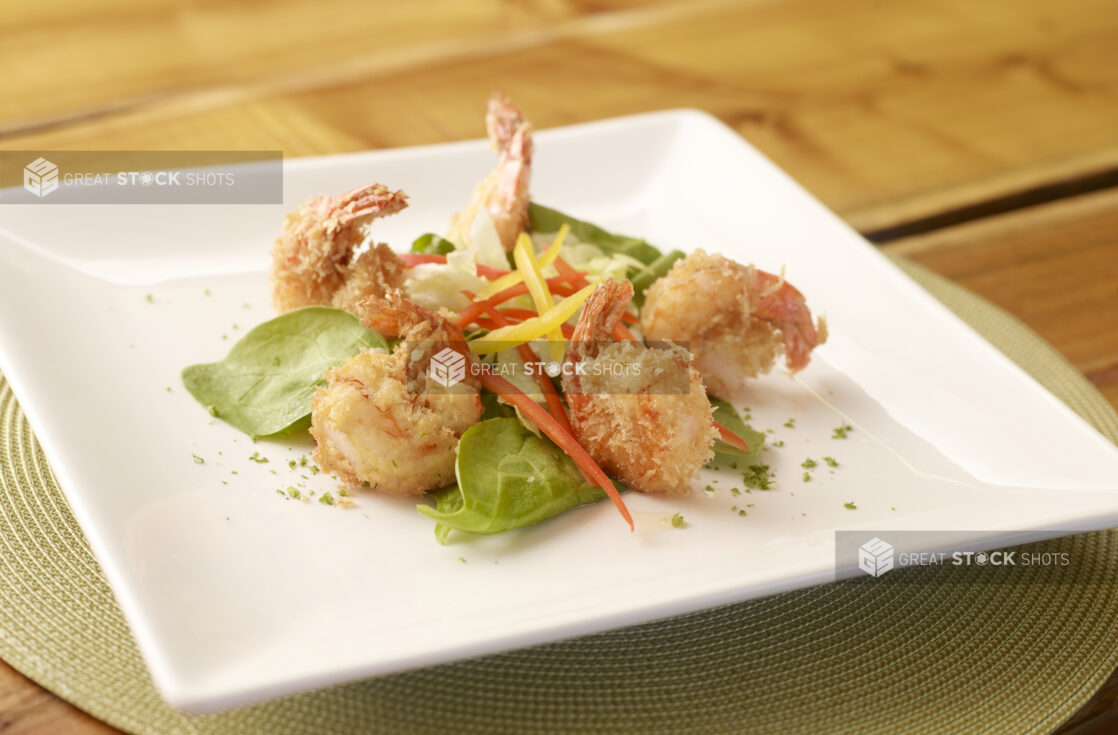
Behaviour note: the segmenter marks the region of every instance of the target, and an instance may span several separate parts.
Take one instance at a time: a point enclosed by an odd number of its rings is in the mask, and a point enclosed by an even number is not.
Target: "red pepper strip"
[[[442,264],[446,263],[446,255],[409,253],[399,254],[397,255],[404,263],[409,268],[417,265],[435,263]]]
[[[404,263],[408,268],[423,264],[446,264],[446,255],[430,254],[406,253],[397,255]],[[507,274],[511,271],[481,264],[476,264],[476,271],[477,275],[492,280]]]
[[[489,318],[480,317],[473,322],[484,329],[493,330],[508,323],[507,321],[502,323]]]
[[[476,264],[476,271],[477,275],[488,279],[493,280],[502,276],[506,275],[511,271],[482,264]]]
[[[520,283],[490,297],[487,302],[495,306],[515,297],[528,294],[528,289],[526,283]],[[463,328],[473,322],[484,311],[484,307],[479,303],[474,303],[462,310],[459,314],[458,325]],[[578,291],[565,282],[565,277],[561,277],[547,279],[549,290],[554,294],[569,296]]]
[[[490,372],[481,372],[481,381],[484,386],[499,396],[512,403],[566,453],[585,474],[592,478],[594,484],[601,488],[606,492],[630,527],[631,531],[635,530],[633,519],[617,490],[604,472],[572,435],[563,428],[558,422],[533,400],[521,392],[505,379]]]
[[[717,428],[723,440],[747,453],[751,451],[745,441],[734,432],[717,422],[712,421],[713,425]]]
[[[553,264],[559,272],[561,276],[567,277],[569,282],[574,288],[579,289],[585,287],[588,283],[585,272],[578,271],[571,266],[565,261],[561,257],[557,257]],[[622,316],[622,321],[628,324],[635,324],[639,323],[638,317],[626,311]],[[626,337],[621,337],[614,333],[615,339],[628,339],[636,341],[634,337],[630,334]]]
[[[637,343],[639,346],[640,342],[636,337],[624,324],[625,323],[619,321],[612,332],[612,337],[617,341],[628,341]]]
[[[538,312],[529,309],[510,307],[498,309],[503,316],[522,321],[529,318],[535,318],[539,316]]]
[[[568,433],[573,434],[573,429],[558,393],[550,378],[542,371],[535,371],[534,376],[545,398],[550,414]],[[486,300],[474,302],[484,304],[486,310],[498,327],[510,325],[510,321]],[[539,362],[539,359],[528,344],[521,344],[516,347],[521,358],[526,364]],[[469,298],[474,299],[473,293],[464,292]]]
[[[557,256],[553,264],[561,276],[567,277],[570,283],[577,289],[585,287],[588,283],[586,277],[586,273],[578,271],[568,264],[561,256]]]

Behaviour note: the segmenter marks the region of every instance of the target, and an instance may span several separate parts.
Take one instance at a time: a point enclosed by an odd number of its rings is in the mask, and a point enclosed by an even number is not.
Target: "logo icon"
[[[894,547],[880,538],[875,537],[859,547],[858,566],[864,572],[874,577],[879,577],[894,567],[893,551]]]
[[[59,188],[58,179],[58,167],[44,158],[40,157],[24,167],[24,188],[31,193],[40,198],[44,197]]]
[[[465,356],[451,348],[446,347],[432,357],[428,370],[429,377],[442,386],[449,388],[461,382],[465,377],[466,360]]]

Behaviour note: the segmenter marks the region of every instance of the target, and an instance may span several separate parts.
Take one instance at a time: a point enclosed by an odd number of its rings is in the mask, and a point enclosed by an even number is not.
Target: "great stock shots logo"
[[[894,547],[880,538],[875,537],[868,541],[859,548],[858,555],[858,567],[864,572],[874,577],[879,577],[893,568],[894,564]]]
[[[27,191],[40,198],[45,197],[59,188],[59,171],[58,166],[42,157],[39,157],[24,167],[23,186]]]
[[[461,382],[465,378],[466,362],[465,356],[450,347],[446,347],[432,357],[428,371],[428,376],[441,386],[449,388]]]

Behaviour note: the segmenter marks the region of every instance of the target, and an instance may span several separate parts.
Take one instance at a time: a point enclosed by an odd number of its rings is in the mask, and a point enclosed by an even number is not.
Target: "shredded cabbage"
[[[486,208],[482,206],[478,210],[470,229],[466,247],[473,250],[479,264],[505,269],[509,269],[509,261],[494,223]]]
[[[476,266],[473,253],[468,251],[457,251],[448,254],[446,264],[431,263],[419,265],[409,269],[404,288],[411,300],[420,305],[435,310],[444,307],[455,310],[461,310],[467,307],[470,302],[461,292],[465,290],[476,292],[486,285],[486,280],[476,275]]]
[[[587,281],[598,282],[612,277],[619,280],[626,280],[630,273],[649,271],[648,267],[635,258],[624,253],[607,254],[596,245],[578,240],[573,234],[568,234],[563,244],[561,255],[567,263],[577,270],[587,272]],[[550,242],[554,235],[549,233],[534,233],[533,239],[538,249]],[[550,268],[544,271],[546,278],[559,274]]]

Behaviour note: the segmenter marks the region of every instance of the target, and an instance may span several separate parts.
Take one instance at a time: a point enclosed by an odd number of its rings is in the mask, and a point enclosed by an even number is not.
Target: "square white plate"
[[[282,500],[275,492],[299,479],[287,461],[310,451],[310,442],[255,443],[211,417],[182,389],[178,373],[188,364],[219,359],[245,329],[271,317],[266,279],[269,251],[286,211],[307,198],[377,181],[408,191],[412,207],[375,225],[376,236],[402,250],[421,232],[441,232],[494,161],[484,141],[291,161],[286,165],[284,206],[4,206],[0,248],[0,366],[15,390],[135,634],[157,686],[173,707],[204,713],[340,682],[594,632],[834,579],[835,529],[983,529],[986,548],[1055,529],[1086,530],[1118,525],[1118,450],[886,261],[878,252],[730,130],[702,112],[670,111],[538,133],[533,185],[535,200],[618,231],[646,237],[663,249],[701,247],[787,274],[831,324],[831,338],[797,380],[779,373],[756,382],[735,404],[750,406],[754,427],[774,430],[764,459],[780,479],[777,489],[734,496],[740,474],[706,472],[692,498],[626,497],[640,524],[633,535],[605,502],[521,531],[440,546],[412,500],[360,495],[356,510]],[[825,455],[841,463],[833,472],[821,465],[805,483],[800,462]],[[672,512],[684,513],[688,526],[678,531],[662,523]],[[830,438],[844,420],[856,427],[845,441]],[[336,486],[321,474],[310,481],[320,491]],[[258,450],[270,463],[249,461]]]

